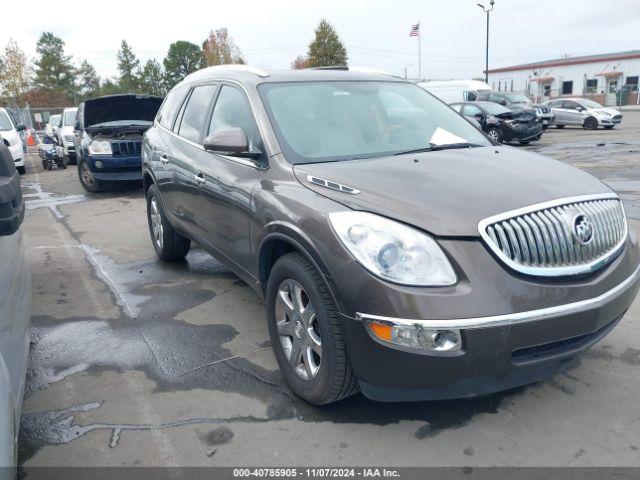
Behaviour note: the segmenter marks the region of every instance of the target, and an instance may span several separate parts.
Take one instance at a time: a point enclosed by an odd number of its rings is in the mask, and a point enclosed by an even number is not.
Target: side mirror
[[[479,112],[474,115],[476,119],[481,119],[485,116],[480,112]]]
[[[2,139],[3,143],[5,146],[10,147],[10,145],[9,141],[3,138]]]
[[[240,128],[235,127],[233,128],[223,129],[214,132],[205,138],[203,143],[204,149],[211,152],[241,156],[249,156],[248,148],[249,150],[248,140],[244,131]]]
[[[505,100],[500,100],[498,103],[503,106],[506,106],[507,105],[507,101]]]
[[[27,129],[26,125],[22,124],[18,124],[17,126],[16,124],[16,130],[22,132],[20,131],[25,131]]]
[[[74,130],[81,130],[81,127],[79,121],[76,121],[74,125]]]

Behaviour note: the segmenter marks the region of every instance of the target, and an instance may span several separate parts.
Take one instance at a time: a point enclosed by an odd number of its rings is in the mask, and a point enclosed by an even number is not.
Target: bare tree
[[[304,69],[308,67],[308,59],[302,55],[298,55],[293,61],[291,64],[291,69],[293,70],[297,70]]]

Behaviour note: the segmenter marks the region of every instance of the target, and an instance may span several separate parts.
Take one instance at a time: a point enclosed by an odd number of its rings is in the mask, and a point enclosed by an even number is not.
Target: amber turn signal
[[[370,323],[370,327],[372,332],[378,337],[383,340],[387,341],[391,341],[392,335],[392,327],[388,325],[379,323]]]

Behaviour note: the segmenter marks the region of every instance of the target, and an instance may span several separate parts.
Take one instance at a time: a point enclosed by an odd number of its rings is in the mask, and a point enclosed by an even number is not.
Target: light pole
[[[404,79],[407,80],[407,70],[408,68],[413,66],[413,64],[410,64],[404,67]]]
[[[490,0],[489,4],[489,8],[485,7],[485,5],[479,3],[477,4],[486,14],[486,45],[485,66],[485,82],[488,83],[488,65],[489,43],[489,14],[493,9],[495,1],[494,0]]]

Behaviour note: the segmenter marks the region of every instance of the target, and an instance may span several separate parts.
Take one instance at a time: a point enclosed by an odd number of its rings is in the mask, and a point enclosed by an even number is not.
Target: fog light
[[[404,347],[426,350],[433,352],[448,352],[459,351],[462,347],[462,343],[460,331],[455,329],[445,329],[425,328],[418,324],[397,324],[386,322],[385,323],[369,321],[367,324],[370,331],[374,337],[385,342]]]
[[[95,164],[96,168],[102,168],[103,166],[103,162],[99,160],[95,161]]]

